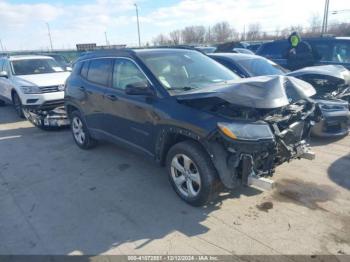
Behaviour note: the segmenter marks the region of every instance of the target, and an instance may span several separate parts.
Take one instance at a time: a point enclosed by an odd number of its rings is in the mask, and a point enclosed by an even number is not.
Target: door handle
[[[105,96],[109,99],[109,100],[114,101],[118,100],[118,97],[112,94],[109,94]]]
[[[85,87],[79,87],[79,90],[82,92],[86,93],[90,95],[92,94],[92,91],[87,90]]]

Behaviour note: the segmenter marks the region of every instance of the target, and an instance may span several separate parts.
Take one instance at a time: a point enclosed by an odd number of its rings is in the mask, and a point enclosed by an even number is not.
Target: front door
[[[107,121],[107,129],[110,134],[126,142],[147,153],[152,154],[154,150],[155,130],[154,124],[157,120],[158,116],[154,109],[158,98],[145,95],[127,95],[125,92],[125,88],[130,84],[148,81],[147,77],[145,75],[136,64],[135,62],[129,59],[117,58],[114,63],[112,81],[112,85],[110,89],[105,92],[105,106],[104,111],[106,115],[104,119]]]

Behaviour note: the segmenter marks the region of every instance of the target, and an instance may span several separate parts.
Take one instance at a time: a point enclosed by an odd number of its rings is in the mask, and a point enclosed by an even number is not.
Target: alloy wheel
[[[186,197],[192,197],[190,198],[196,197],[200,193],[201,187],[201,180],[200,176],[199,171],[195,163],[187,156],[183,154],[178,154],[173,157],[171,164],[171,176],[177,188],[180,192],[182,194]]]
[[[83,124],[80,118],[76,117],[74,117],[72,123],[72,129],[75,140],[80,144],[84,144],[86,136],[83,128]]]

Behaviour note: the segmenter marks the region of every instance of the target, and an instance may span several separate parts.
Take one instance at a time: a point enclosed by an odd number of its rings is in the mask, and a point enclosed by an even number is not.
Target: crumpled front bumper
[[[65,110],[64,107],[58,107],[53,109],[47,110],[32,110],[24,108],[24,114],[27,119],[35,125],[41,128],[61,127],[70,125],[70,122],[67,115]]]

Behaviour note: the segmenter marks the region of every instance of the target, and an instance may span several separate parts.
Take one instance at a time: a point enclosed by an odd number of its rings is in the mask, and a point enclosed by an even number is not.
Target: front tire
[[[15,108],[17,115],[21,118],[25,118],[24,115],[23,110],[22,103],[20,98],[16,92],[14,92],[12,96],[13,104]]]
[[[86,149],[90,149],[96,146],[97,142],[96,140],[92,138],[90,134],[86,124],[82,116],[79,111],[75,111],[71,113],[71,129],[74,141],[79,147],[86,150]]]
[[[186,141],[185,142],[181,142],[173,146],[169,151],[166,160],[169,179],[172,186],[176,193],[186,202],[194,206],[201,206],[206,204],[213,198],[217,182],[217,172],[209,156],[196,141]]]

